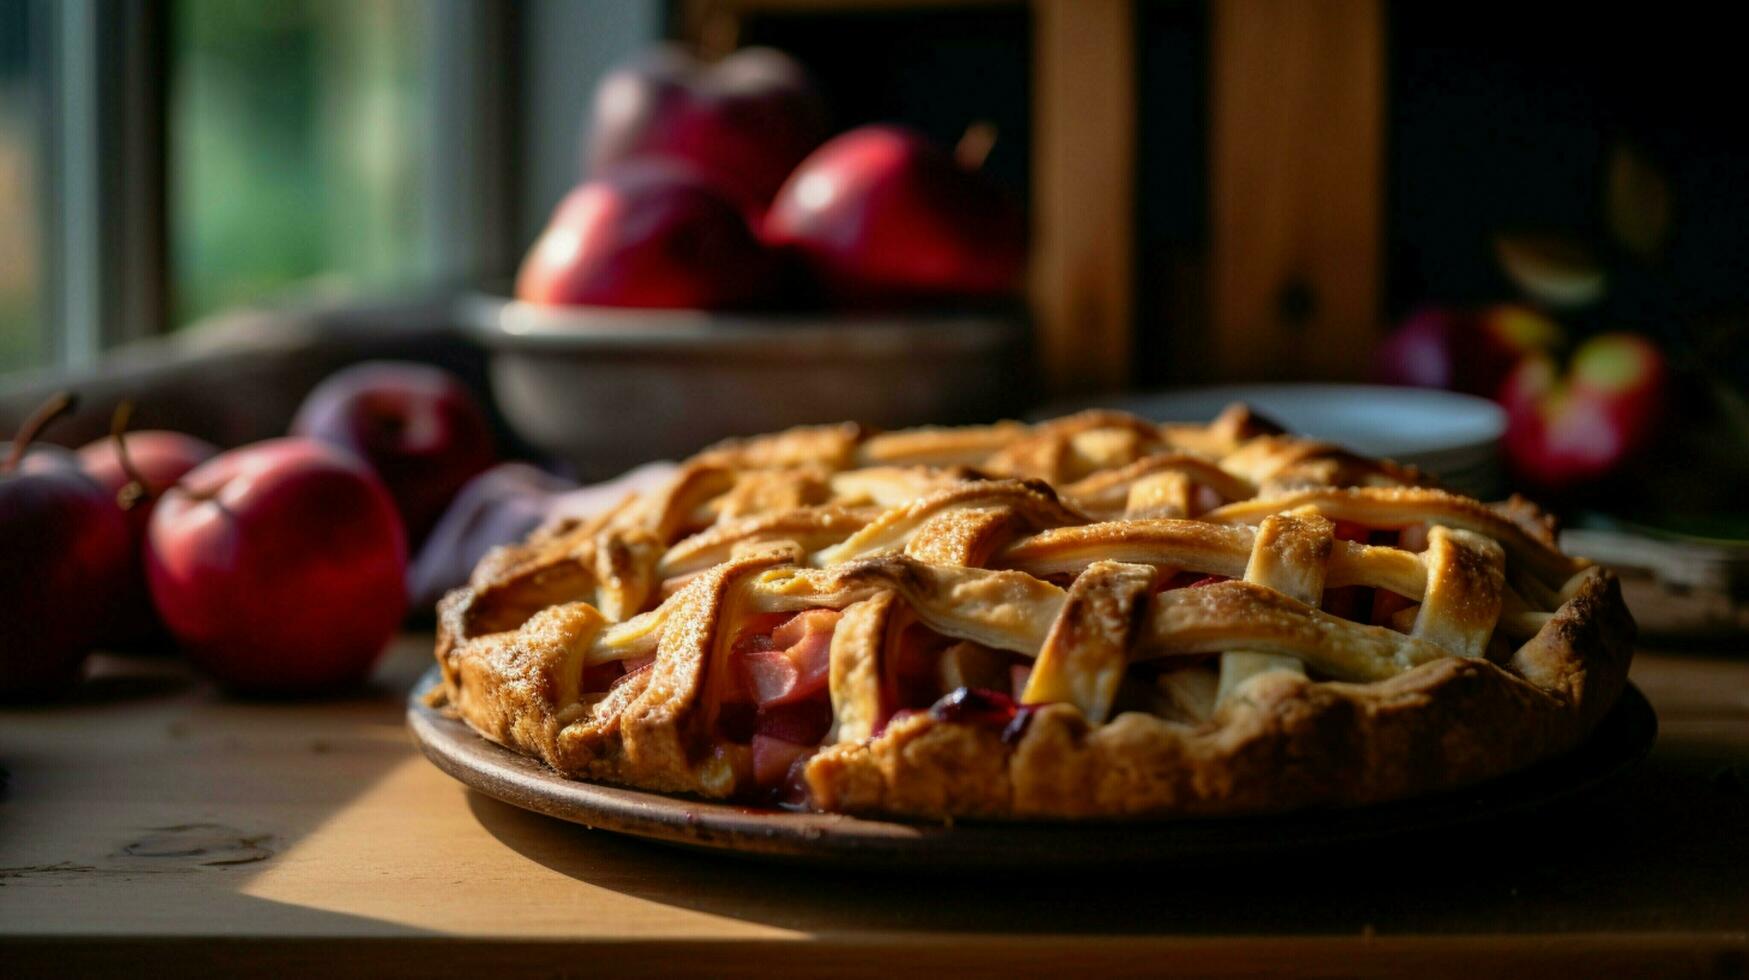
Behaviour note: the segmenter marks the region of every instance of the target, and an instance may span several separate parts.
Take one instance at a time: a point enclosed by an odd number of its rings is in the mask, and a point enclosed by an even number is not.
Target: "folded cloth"
[[[525,463],[503,463],[480,474],[462,488],[433,529],[408,570],[408,589],[416,614],[428,615],[445,592],[465,584],[473,569],[490,549],[520,540],[539,525],[563,517],[586,518],[613,506],[630,494],[657,486],[675,470],[674,464],[667,462],[648,463],[608,482],[579,487],[575,483]]]

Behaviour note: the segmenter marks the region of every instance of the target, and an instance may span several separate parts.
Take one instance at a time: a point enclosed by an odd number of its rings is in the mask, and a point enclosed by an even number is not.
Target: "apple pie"
[[[1041,423],[874,432],[852,425],[806,428],[718,445],[685,462],[667,484],[587,521],[561,521],[492,554],[440,605],[438,700],[488,739],[541,760],[566,776],[699,797],[912,817],[1080,818],[1234,814],[1374,803],[1473,784],[1561,753],[1584,739],[1624,687],[1635,629],[1610,572],[1557,550],[1549,519],[1521,498],[1490,505],[1446,491],[1413,470],[1290,435],[1239,405],[1207,425],[1160,424],[1101,410]]]

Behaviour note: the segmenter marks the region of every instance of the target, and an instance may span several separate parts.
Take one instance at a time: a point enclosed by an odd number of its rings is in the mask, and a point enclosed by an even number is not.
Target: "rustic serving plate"
[[[422,696],[440,680],[434,666],[408,697],[408,722],[417,743],[435,765],[467,786],[511,805],[589,827],[697,849],[795,863],[895,871],[1058,870],[1147,865],[1209,865],[1327,851],[1407,834],[1420,834],[1530,813],[1589,793],[1616,779],[1645,756],[1656,736],[1656,716],[1642,694],[1630,684],[1588,742],[1564,757],[1465,791],[1359,809],[1249,818],[1077,823],[967,821],[922,823],[764,809],[663,795],[563,778],[544,765],[481,738],[462,721],[426,706]]]

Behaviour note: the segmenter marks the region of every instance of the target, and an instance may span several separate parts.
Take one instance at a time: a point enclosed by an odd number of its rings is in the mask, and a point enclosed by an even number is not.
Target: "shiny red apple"
[[[1375,352],[1374,376],[1386,383],[1455,390],[1494,398],[1504,380],[1525,357],[1555,349],[1563,340],[1561,328],[1543,314],[1523,306],[1502,305],[1477,313],[1437,307],[1426,308],[1411,314],[1390,334]]]
[[[445,370],[429,365],[400,362],[367,362],[346,368],[325,379],[307,396],[291,424],[291,434],[326,442],[351,452],[368,462],[394,498],[411,546],[422,541],[463,485],[497,461],[490,426],[485,414],[464,383]]]
[[[164,622],[190,659],[229,689],[250,694],[297,695],[341,688],[364,679],[399,626],[405,607],[405,540],[392,499],[367,464],[355,456],[315,440],[285,437],[226,452],[197,467],[160,498],[147,528],[146,565],[153,600]]]
[[[523,263],[516,285],[517,298],[538,304],[657,308],[715,309],[745,306],[769,297],[777,266],[735,205],[699,176],[673,166],[622,169],[581,185],[565,199]]]
[[[826,108],[806,70],[792,58],[771,48],[746,48],[708,66],[675,46],[660,46],[607,74],[596,90],[586,156],[588,174],[597,176],[628,162],[671,159],[692,165],[754,215],[763,209],[797,163],[827,136]]]
[[[78,468],[76,459],[65,451],[28,449],[29,441],[53,413],[39,413],[0,457],[0,700],[34,699],[57,693],[77,681],[85,656],[98,641],[104,612],[116,601],[129,562],[128,529],[120,511],[98,483]]]
[[[796,254],[835,300],[848,305],[883,304],[927,299],[992,297],[1010,294],[1018,288],[1025,264],[1026,238],[1022,215],[1010,199],[981,172],[965,166],[920,134],[897,126],[875,125],[854,129],[829,141],[803,161],[780,190],[764,222],[763,233],[769,244]]]
[[[78,451],[78,463],[119,507],[118,496],[138,477],[143,484],[138,497],[122,508],[129,530],[129,573],[125,576],[122,593],[107,619],[102,640],[106,645],[126,647],[160,646],[167,639],[151,603],[141,554],[146,528],[158,496],[192,469],[218,453],[218,447],[195,437],[174,431],[146,430],[125,434],[128,465],[124,465],[115,439],[109,438],[90,443]]]
[[[1611,473],[1652,439],[1662,416],[1667,385],[1667,368],[1661,352],[1646,338],[1622,332],[1597,336],[1580,345],[1564,368],[1548,355],[1532,355],[1516,369],[1501,388],[1500,399],[1509,417],[1504,443],[1507,458],[1517,478],[1534,489],[1553,494],[1569,492]]]

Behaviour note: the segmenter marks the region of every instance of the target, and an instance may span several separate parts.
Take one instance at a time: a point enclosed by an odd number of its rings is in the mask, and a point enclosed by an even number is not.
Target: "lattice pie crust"
[[[1491,506],[1435,488],[1413,471],[1292,436],[1236,405],[1208,426],[1158,425],[1122,414],[1094,411],[1045,423],[871,433],[851,425],[802,429],[721,445],[686,461],[668,484],[590,521],[558,523],[490,556],[440,607],[441,698],[481,734],[571,776],[715,798],[778,799],[826,810],[904,815],[1078,818],[1242,813],[1382,801],[1474,783],[1556,754],[1581,741],[1624,686],[1634,629],[1610,573],[1556,550],[1547,520],[1522,499]]]

